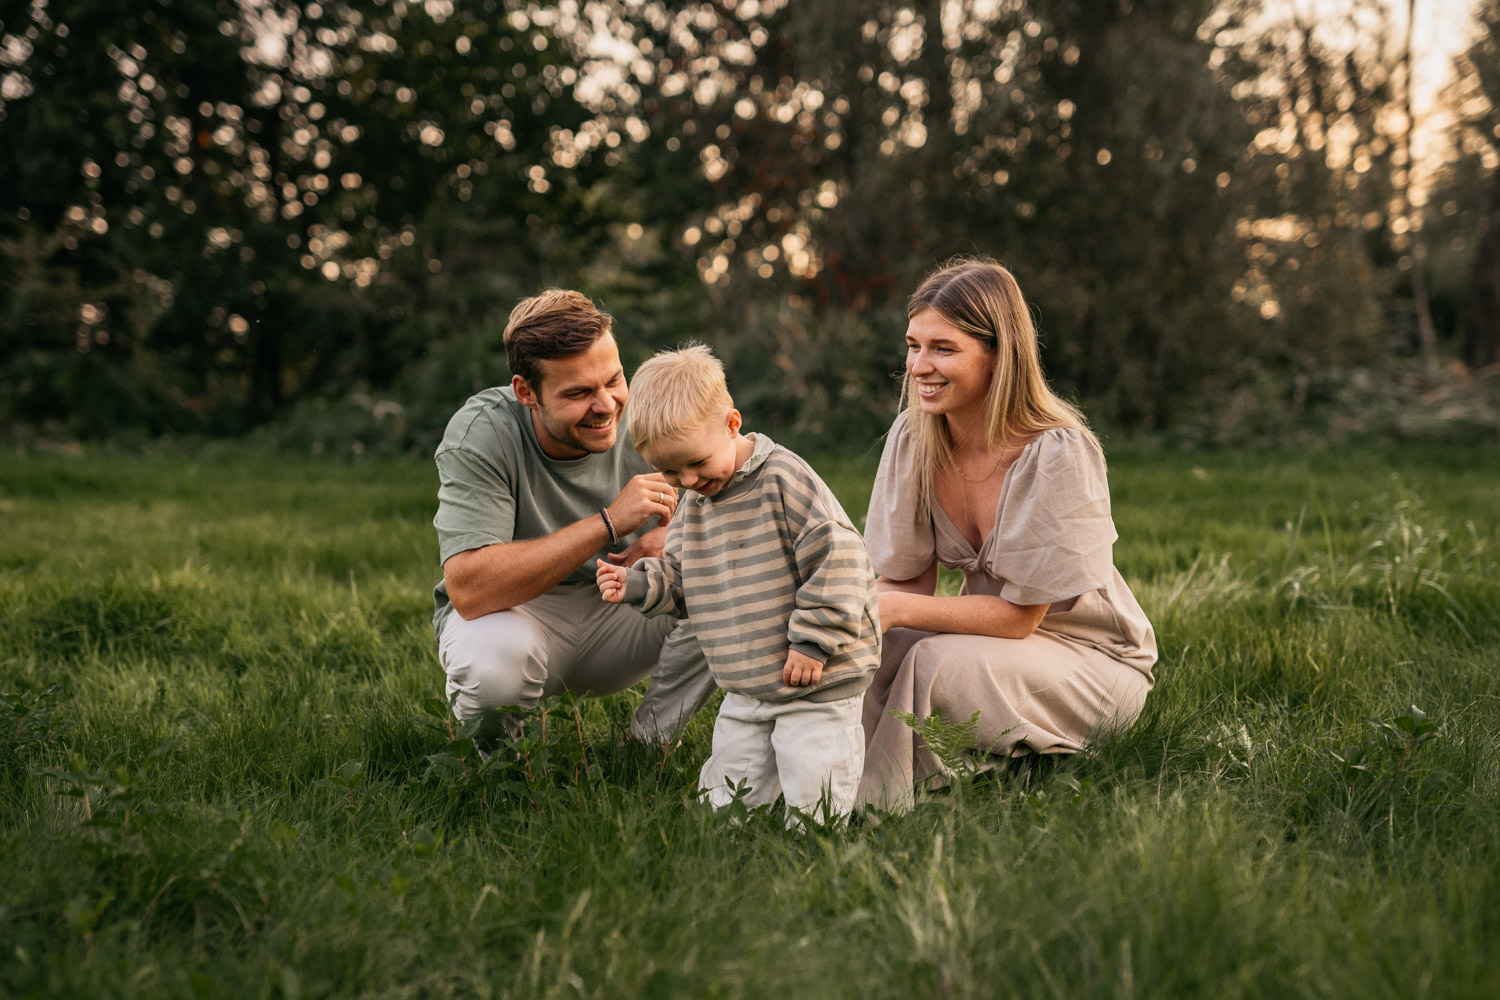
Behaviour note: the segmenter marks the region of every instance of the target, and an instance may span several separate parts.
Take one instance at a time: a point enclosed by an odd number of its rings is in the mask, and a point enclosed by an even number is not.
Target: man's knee
[[[544,637],[534,623],[524,615],[514,611],[504,611],[467,621],[454,614],[445,626],[439,646],[440,659],[447,675],[447,694],[458,718],[469,718],[485,711],[506,706],[531,707],[540,702],[547,679],[547,649]]]

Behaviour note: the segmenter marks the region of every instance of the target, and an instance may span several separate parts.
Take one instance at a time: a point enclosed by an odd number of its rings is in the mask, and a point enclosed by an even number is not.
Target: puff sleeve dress
[[[1152,626],[1112,562],[1115,538],[1103,456],[1088,434],[1072,429],[1049,429],[1030,442],[1005,474],[994,522],[977,551],[936,503],[930,515],[920,512],[905,412],[892,425],[879,466],[866,525],[866,539],[872,566],[885,579],[912,579],[936,563],[964,573],[962,593],[998,596],[1018,605],[1052,605],[1039,627],[1024,640],[893,628],[884,635],[881,666],[864,699],[863,716],[867,747],[860,801],[890,809],[910,803],[914,786],[942,773],[940,762],[893,711],[925,718],[940,709],[945,719],[961,723],[979,710],[979,745],[995,755],[1075,752],[1102,730],[1127,728],[1136,718],[1154,681],[1151,668],[1158,656]]]

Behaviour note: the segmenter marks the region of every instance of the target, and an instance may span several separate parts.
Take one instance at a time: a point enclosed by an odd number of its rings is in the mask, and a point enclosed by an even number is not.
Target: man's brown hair
[[[513,375],[521,377],[534,391],[540,388],[542,369],[539,362],[574,356],[588,351],[600,337],[610,332],[612,318],[598,309],[590,299],[576,291],[553,288],[521,301],[510,314],[503,336],[509,367]]]

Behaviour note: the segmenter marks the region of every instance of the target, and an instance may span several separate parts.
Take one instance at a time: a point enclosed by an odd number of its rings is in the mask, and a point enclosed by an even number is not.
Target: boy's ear
[[[511,385],[518,401],[529,408],[536,409],[540,405],[534,390],[525,379],[518,375],[513,375]]]
[[[728,412],[727,425],[731,435],[737,435],[743,423],[741,412],[733,408]]]

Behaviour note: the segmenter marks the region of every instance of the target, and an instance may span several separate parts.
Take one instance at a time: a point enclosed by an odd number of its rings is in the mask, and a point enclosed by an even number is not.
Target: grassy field
[[[993,997],[1500,997],[1500,465],[1492,451],[1415,449],[1316,454],[1115,452],[1111,462],[1120,567],[1158,628],[1158,685],[1133,731],[1051,768],[1017,767],[929,796],[910,814],[840,830],[793,835],[764,815],[735,826],[692,802],[693,779],[709,745],[709,714],[666,756],[619,745],[638,694],[552,706],[528,723],[525,756],[479,771],[433,701],[442,689],[428,622],[436,564],[433,472],[428,464],[313,464],[234,453],[211,459],[3,458],[0,474],[0,996]],[[867,503],[873,455],[819,464],[857,519]]]

